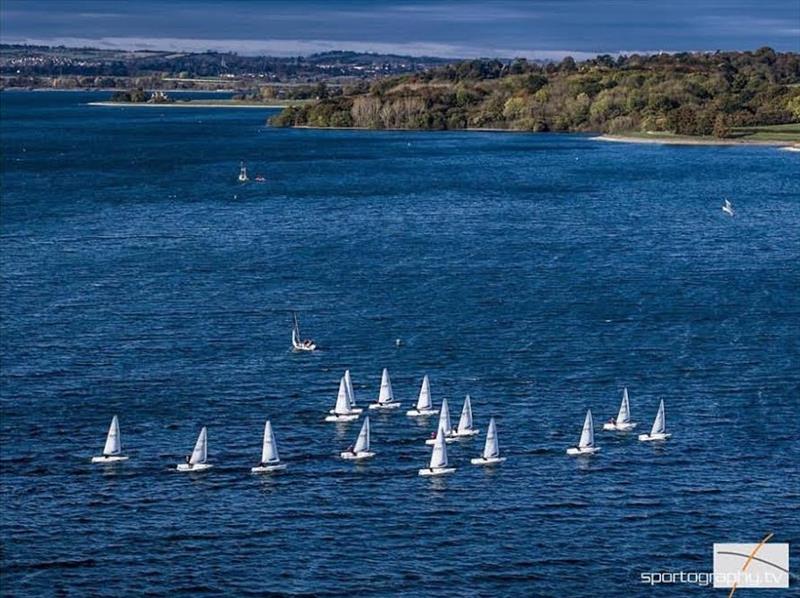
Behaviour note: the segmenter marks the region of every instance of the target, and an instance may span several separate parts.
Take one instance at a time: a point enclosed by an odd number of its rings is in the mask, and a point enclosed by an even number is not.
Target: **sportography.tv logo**
[[[753,544],[731,543],[715,543],[713,557],[715,588],[731,588],[731,597],[737,588],[789,588],[789,543],[767,544],[772,535],[771,533],[759,543]]]

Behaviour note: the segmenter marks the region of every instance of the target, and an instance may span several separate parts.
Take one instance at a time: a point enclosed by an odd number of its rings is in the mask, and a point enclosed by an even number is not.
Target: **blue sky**
[[[293,0],[1,0],[0,36],[4,43],[33,43],[120,48],[235,51],[244,54],[296,55],[338,49],[452,57],[500,56],[504,57],[559,58],[568,54],[581,58],[599,53],[754,49],[766,45],[782,51],[800,51],[800,0],[577,0],[417,1]]]

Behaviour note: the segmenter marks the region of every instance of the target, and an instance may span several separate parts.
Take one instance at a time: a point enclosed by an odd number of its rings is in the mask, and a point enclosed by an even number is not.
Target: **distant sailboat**
[[[453,432],[447,399],[445,398],[442,402],[437,429],[437,437],[439,430],[444,432],[445,441],[448,443],[455,441],[454,430]],[[431,438],[426,440],[426,444],[433,445],[436,443],[436,438]]]
[[[478,434],[480,430],[473,428],[473,419],[470,396],[467,394],[463,405],[457,429],[451,434],[456,437],[470,437]]]
[[[265,424],[262,446],[262,453],[260,465],[251,468],[251,473],[265,473],[287,469],[287,464],[280,462],[276,441],[274,435],[270,421],[268,419]]]
[[[340,458],[347,460],[363,460],[375,456],[375,452],[370,452],[370,421],[368,415],[364,420],[363,424],[356,442],[352,449],[340,453]]]
[[[395,409],[400,407],[400,403],[394,400],[393,391],[388,371],[385,367],[382,372],[381,385],[377,402],[369,405],[369,409]]]
[[[503,463],[507,459],[500,456],[495,420],[492,416],[488,428],[483,453],[481,457],[471,459],[471,463],[475,465],[489,465]]]
[[[118,417],[114,414],[109,428],[102,456],[97,456],[92,458],[92,463],[110,463],[128,460],[128,457],[121,454],[121,441]]]
[[[292,349],[296,352],[312,352],[316,350],[316,345],[313,340],[309,339],[303,340],[300,334],[300,330],[296,312],[293,315],[292,344]]]
[[[414,417],[435,415],[438,412],[433,408],[430,387],[429,379],[427,375],[425,375],[421,387],[416,407],[407,411],[406,415]]]
[[[240,172],[238,176],[238,181],[242,183],[249,181],[249,178],[247,173],[247,169],[243,161],[240,164]]]
[[[728,199],[725,199],[721,210],[731,216],[734,216],[734,210],[731,203]]]
[[[351,413],[362,413],[363,409],[356,406],[356,401],[354,389],[349,369],[345,371],[344,376],[350,409]]]
[[[580,439],[577,447],[571,447],[566,450],[567,454],[573,456],[591,455],[601,450],[594,443],[594,439],[593,420],[591,410],[587,410],[587,412]]]
[[[185,463],[181,463],[177,465],[177,471],[186,472],[195,472],[209,469],[214,466],[207,463],[207,430],[205,426],[201,430],[192,453]]]
[[[341,377],[340,383],[335,407],[325,419],[328,422],[344,422],[358,419],[359,414],[351,410],[348,395],[346,382],[344,377]]]
[[[429,467],[418,471],[420,476],[434,476],[453,473],[456,469],[448,467],[448,461],[446,444],[444,431],[439,427],[437,434],[431,456]]]
[[[610,422],[608,422],[603,425],[603,429],[609,431],[629,431],[634,429],[638,424],[630,421],[630,406],[627,388],[624,388],[622,400],[617,417]]]
[[[649,434],[640,434],[637,438],[641,441],[658,441],[670,439],[671,434],[666,433],[665,408],[663,398],[660,402],[659,408],[651,430]]]

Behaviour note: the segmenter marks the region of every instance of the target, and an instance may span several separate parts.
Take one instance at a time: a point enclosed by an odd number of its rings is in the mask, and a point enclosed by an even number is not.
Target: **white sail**
[[[207,430],[205,426],[201,430],[189,462],[191,465],[195,465],[205,463],[207,458]]]
[[[344,377],[346,385],[346,389],[350,408],[355,407],[356,403],[354,391],[349,369],[345,373]]]
[[[292,343],[293,347],[298,347],[296,346],[300,345],[300,341],[298,333],[296,328],[292,328]]]
[[[593,420],[591,410],[587,410],[587,412],[580,439],[578,446],[581,448],[590,448],[594,446],[594,439]]]
[[[428,410],[432,408],[432,401],[431,396],[429,379],[427,375],[425,375],[421,387],[416,407],[418,411]]]
[[[628,392],[626,387],[623,391],[623,396],[619,411],[615,422],[617,425],[630,423],[630,410]]]
[[[461,433],[472,430],[473,422],[470,396],[466,394],[458,425],[458,432]]]
[[[663,398],[660,403],[659,409],[651,430],[651,435],[661,434],[665,434],[665,416],[664,403]]]
[[[499,457],[499,448],[495,420],[492,416],[489,424],[483,454],[483,459],[489,459]]]
[[[431,457],[430,464],[430,469],[440,468],[444,468],[448,466],[447,450],[445,440],[445,433],[440,426],[438,430],[434,446]]]
[[[382,373],[381,386],[378,401],[379,404],[386,404],[390,403],[394,400],[392,387],[388,371],[385,367]]]
[[[104,456],[118,455],[121,451],[121,442],[118,418],[115,414],[112,419],[109,429],[103,453]]]
[[[446,435],[451,434],[452,430],[452,426],[450,416],[448,404],[446,398],[442,401],[438,425],[440,430],[443,430]]]
[[[341,377],[336,404],[334,410],[334,414],[339,415],[350,414],[350,404],[345,377]]]
[[[262,463],[273,463],[279,461],[279,457],[276,443],[270,420],[267,420],[265,425],[262,449]]]
[[[370,426],[369,417],[367,416],[364,420],[357,440],[353,450],[354,453],[368,452],[370,447]]]

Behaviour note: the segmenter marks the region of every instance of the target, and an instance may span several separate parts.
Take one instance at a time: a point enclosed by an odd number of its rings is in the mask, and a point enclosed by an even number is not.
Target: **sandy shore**
[[[201,101],[162,103],[125,102],[98,101],[100,102],[90,102],[86,105],[93,106],[120,107],[140,107],[163,108],[211,108],[234,109],[282,109],[287,107],[284,105],[271,105],[239,103],[209,103]]]
[[[661,136],[646,137],[615,135],[602,135],[589,138],[593,140],[624,143],[653,144],[684,145],[722,146],[741,145],[758,145],[795,147],[791,142],[762,140],[697,138],[676,136]]]

